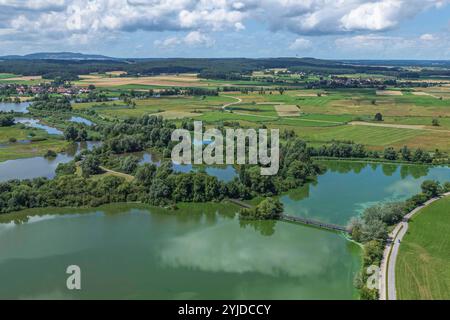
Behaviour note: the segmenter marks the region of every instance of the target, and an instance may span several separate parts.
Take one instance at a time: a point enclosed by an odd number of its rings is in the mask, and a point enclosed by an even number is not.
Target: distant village
[[[19,96],[26,96],[42,94],[59,94],[69,96],[88,93],[92,91],[95,88],[87,87],[79,87],[75,86],[61,85],[57,86],[46,83],[42,83],[35,85],[11,84],[0,84],[0,93],[7,93],[11,95],[15,94]]]

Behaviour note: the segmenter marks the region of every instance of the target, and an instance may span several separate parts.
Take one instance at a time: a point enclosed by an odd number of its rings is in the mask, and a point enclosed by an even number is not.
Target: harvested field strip
[[[180,111],[163,111],[165,112],[156,113],[152,114],[156,116],[161,116],[165,118],[166,119],[178,119],[194,117],[198,117],[202,115],[202,113],[196,113]]]
[[[401,96],[404,94],[400,91],[388,90],[377,90],[376,93],[376,95],[385,96]]]
[[[298,116],[300,115],[300,111],[296,105],[286,105],[282,104],[284,105],[276,105],[275,108],[276,111],[279,116],[284,117],[289,117]]]

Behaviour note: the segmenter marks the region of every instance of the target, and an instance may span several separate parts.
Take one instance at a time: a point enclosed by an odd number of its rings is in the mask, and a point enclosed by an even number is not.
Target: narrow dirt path
[[[106,168],[102,166],[99,166],[100,169],[106,172],[116,176],[124,178],[129,181],[133,180],[134,178],[134,176],[127,174],[119,172],[109,169]]]
[[[235,105],[241,103],[242,103],[242,99],[238,97],[231,96],[225,95],[223,95],[223,97],[227,97],[232,98],[236,100],[235,102],[228,103],[223,105],[222,108],[224,111],[228,111],[229,112],[229,110],[227,110],[227,108],[233,105]]]

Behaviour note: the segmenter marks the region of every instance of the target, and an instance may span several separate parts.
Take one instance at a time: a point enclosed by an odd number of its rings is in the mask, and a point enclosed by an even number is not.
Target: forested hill
[[[4,56],[0,57],[0,60],[49,60],[47,59],[56,60],[120,60],[120,59],[109,57],[102,55],[91,54],[87,54],[68,52],[38,52],[40,53],[35,53],[24,55],[12,55]]]
[[[418,67],[439,67],[450,68],[450,60],[341,60],[340,62],[351,65],[370,66],[380,66],[403,67],[409,67],[413,66]]]
[[[237,79],[249,75],[254,71],[275,68],[285,68],[292,72],[316,73],[323,75],[334,75],[354,73],[374,73],[395,76],[404,76],[418,77],[424,75],[450,75],[450,69],[439,70],[429,69],[415,72],[407,71],[401,66],[388,66],[377,63],[370,65],[360,63],[345,61],[323,60],[311,58],[266,58],[260,59],[238,58],[187,58],[119,59],[99,56],[95,59],[88,55],[64,53],[54,54],[59,59],[48,59],[53,54],[43,53],[35,55],[29,55],[25,57],[18,57],[10,56],[5,59],[0,59],[0,73],[11,73],[25,75],[40,75],[46,78],[64,77],[68,80],[76,79],[78,75],[96,72],[119,71],[125,71],[130,75],[154,75],[164,73],[184,73],[188,72],[199,73],[201,77],[217,79]],[[81,55],[81,59],[76,59],[77,55]],[[62,56],[67,57],[62,60]]]

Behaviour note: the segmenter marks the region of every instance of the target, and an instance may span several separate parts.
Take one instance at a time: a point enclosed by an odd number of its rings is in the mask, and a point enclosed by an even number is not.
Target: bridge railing
[[[330,230],[346,232],[350,233],[350,230],[345,227],[338,225],[327,223],[322,222],[315,220],[307,218],[290,216],[291,215],[282,214],[284,215],[281,215],[280,219],[293,222],[296,222],[308,225],[312,225],[321,228]]]
[[[315,220],[307,218],[288,215],[282,214],[279,219],[282,220],[310,225],[329,230],[351,233],[351,230],[343,226],[327,223],[322,222]],[[253,206],[249,204],[238,199],[234,199],[230,198],[229,201],[235,204],[244,208],[251,209]]]

